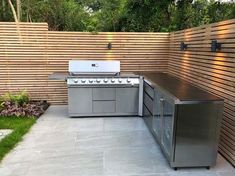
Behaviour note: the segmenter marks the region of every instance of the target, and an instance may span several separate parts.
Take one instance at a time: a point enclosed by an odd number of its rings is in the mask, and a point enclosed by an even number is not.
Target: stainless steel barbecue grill
[[[120,61],[69,61],[69,75],[67,78],[68,92],[68,96],[69,116],[111,116],[142,115],[142,97],[143,91],[139,85],[143,82],[139,76],[131,74],[124,74],[120,73]]]
[[[120,61],[97,61],[73,60],[69,62],[69,73],[65,79],[67,81],[68,91],[68,111],[70,116],[125,116],[142,115],[143,97],[143,78],[137,75],[133,74],[126,74],[120,72]]]
[[[121,74],[120,71],[120,61],[69,61],[69,75],[67,78],[67,83],[68,87],[77,86],[100,86],[104,87],[111,86],[111,87],[118,86],[138,86],[140,82],[139,76],[131,74]]]

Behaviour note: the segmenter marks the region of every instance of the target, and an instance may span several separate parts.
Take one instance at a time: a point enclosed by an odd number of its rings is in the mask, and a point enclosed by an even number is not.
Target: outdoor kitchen
[[[86,60],[78,61],[74,60],[69,62],[69,74],[55,73],[49,76],[49,79],[63,80],[67,82],[68,90],[68,115],[71,117],[103,117],[124,116],[143,117],[147,126],[162,149],[162,150],[171,165],[176,171],[178,167],[203,167],[209,168],[215,165],[217,156],[219,133],[223,110],[223,99],[215,96],[197,88],[182,80],[177,79],[165,73],[133,73],[125,74],[120,72],[120,61],[100,61],[94,60],[84,61]]]
[[[120,33],[100,32],[102,33],[48,31],[48,25],[43,23],[20,24],[22,42],[15,48],[15,42],[19,40],[17,30],[14,23],[0,24],[0,33],[11,33],[11,37],[1,35],[8,43],[2,47],[4,68],[1,72],[0,92],[14,92],[26,88],[32,99],[50,104],[49,108],[41,115],[23,139],[3,160],[4,165],[0,171],[6,175],[13,174],[13,170],[21,175],[58,175],[111,176],[122,175],[126,176],[141,175],[145,176],[192,175],[225,176],[235,174],[234,167],[233,143],[234,127],[234,48],[233,31],[228,32],[234,25],[234,19],[223,22],[176,32],[129,32]],[[14,165],[15,169],[11,170],[7,165]],[[198,44],[199,40],[204,45]]]

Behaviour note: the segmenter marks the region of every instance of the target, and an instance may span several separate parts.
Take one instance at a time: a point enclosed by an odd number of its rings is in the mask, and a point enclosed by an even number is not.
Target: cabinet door
[[[172,152],[173,136],[173,132],[174,114],[174,104],[165,97],[163,95],[163,98],[159,101],[161,101],[162,111],[162,138],[161,140],[162,146],[165,152],[170,159]]]
[[[132,87],[128,88],[116,88],[116,113],[122,113],[133,114],[137,115],[138,114],[139,92],[139,88],[137,87]]]
[[[68,91],[69,110],[69,114],[75,115],[78,114],[88,114],[92,113],[92,88],[69,88]]]
[[[155,89],[154,92],[154,103],[153,120],[153,131],[159,142],[161,141],[162,129],[162,123],[163,125],[162,116],[162,107],[163,109],[161,102],[162,97],[160,92],[159,91]]]

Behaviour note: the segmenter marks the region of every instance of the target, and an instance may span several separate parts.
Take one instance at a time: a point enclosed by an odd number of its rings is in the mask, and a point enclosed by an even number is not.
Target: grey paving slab
[[[102,175],[103,173],[103,152],[101,151],[79,151],[81,152],[71,155],[63,155],[42,159],[37,160],[37,159],[32,162],[30,167],[26,175],[28,176],[37,175],[41,176],[46,175],[84,175],[91,176]]]
[[[159,173],[165,173],[171,171],[165,159],[158,148],[154,146],[153,147],[146,145],[146,147],[127,149],[117,149],[105,151],[104,155],[105,169],[105,174],[108,175],[129,175],[134,174],[138,175]]]
[[[144,130],[142,131],[147,131],[147,127],[146,126],[140,118],[131,118],[133,117],[119,118],[114,117],[112,118],[104,118],[104,130],[107,131],[139,131]]]
[[[220,155],[218,155],[217,165],[209,170],[202,168],[194,168],[180,169],[176,172],[170,168],[159,147],[149,132],[142,119],[138,117],[111,117],[89,118],[69,118],[67,114],[67,106],[51,106],[47,111],[37,122],[19,145],[17,145],[13,151],[6,156],[0,165],[0,176],[83,176],[230,176],[235,175],[234,168]]]

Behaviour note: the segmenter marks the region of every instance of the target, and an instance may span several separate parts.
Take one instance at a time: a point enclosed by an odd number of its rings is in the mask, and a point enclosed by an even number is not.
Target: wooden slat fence
[[[167,68],[169,45],[169,33],[104,33],[94,34],[82,32],[59,32],[49,31],[48,36],[48,48],[47,53],[49,60],[48,67],[49,73],[61,71],[67,71],[68,65],[67,66],[68,60],[104,60],[121,60],[121,70],[125,72],[136,71],[165,71]],[[58,81],[49,81],[49,99],[58,104],[67,102],[67,91],[65,83]],[[110,41],[112,44],[112,50],[107,49],[107,45]]]
[[[174,76],[182,78],[203,89],[225,99],[224,115],[222,125],[220,145],[220,151],[229,161],[235,165],[235,19],[213,24],[170,33],[112,33],[106,32],[98,33],[76,32],[66,32],[48,31],[48,25],[45,23],[19,23],[20,32],[18,32],[15,23],[5,22],[0,22],[0,94],[10,91],[16,91],[26,89],[31,95],[33,99],[47,100],[53,104],[67,104],[67,93],[66,84],[62,81],[49,81],[47,76],[54,72],[67,71],[68,64],[68,60],[86,59],[109,60],[121,60],[121,70],[126,72],[135,71],[149,71],[168,72]],[[216,39],[222,43],[222,50],[214,53],[210,51],[210,44],[212,39]],[[180,51],[179,45],[182,40],[188,45],[187,51]],[[107,45],[111,41],[113,49],[108,50]]]
[[[184,79],[201,88],[218,96],[223,98],[225,100],[220,143],[220,152],[235,166],[235,19],[221,22],[180,31],[170,33],[170,54],[168,68],[168,72],[173,75]],[[215,39],[222,43],[222,51],[211,52],[211,39]],[[182,41],[189,45],[185,51],[180,51],[180,42]]]
[[[20,32],[17,32],[17,27],[15,23],[9,23],[1,22],[0,25],[0,95],[8,91],[16,91],[25,89],[32,94],[33,99],[48,99],[48,83],[47,79],[48,75],[46,68],[47,62],[47,57],[46,53],[47,41],[48,25],[45,23],[36,24],[38,23],[20,23],[19,26]]]
[[[67,104],[67,90],[65,82],[61,81],[48,81],[48,75],[54,72],[68,72],[68,60],[81,60],[85,59],[98,60],[121,60],[121,70],[126,72],[135,71],[166,71],[169,53],[169,33],[115,33],[105,32],[99,33],[77,32],[64,32],[48,31],[48,25],[45,23],[20,23],[18,29],[15,23],[4,22],[0,22],[0,94],[4,93],[8,91],[16,91],[24,89],[29,91],[33,99],[38,99],[47,100],[53,104]],[[107,49],[107,43],[112,42],[112,50]]]

